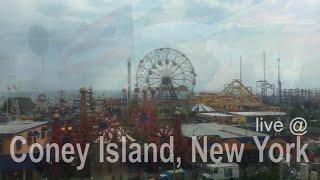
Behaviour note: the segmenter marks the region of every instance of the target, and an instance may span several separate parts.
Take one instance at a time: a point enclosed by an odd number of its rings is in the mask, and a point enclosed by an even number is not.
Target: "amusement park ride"
[[[190,61],[182,52],[168,48],[159,48],[161,49],[156,49],[146,55],[139,63],[136,76],[136,87],[134,91],[136,94],[140,94],[142,101],[146,101],[147,99],[151,99],[155,103],[158,108],[159,119],[164,119],[168,120],[172,119],[174,112],[178,110],[185,113],[188,108],[188,99],[193,93],[194,87],[196,83],[196,74]]]
[[[40,93],[37,98],[36,101],[36,105],[34,109],[34,113],[39,114],[43,114],[48,113],[48,103],[46,95],[42,93]]]
[[[16,99],[14,99],[11,105],[10,114],[15,118],[13,119],[17,119],[21,114],[21,112],[18,100]]]
[[[78,113],[67,105],[61,98],[57,104],[53,115],[54,119],[52,130],[52,141],[58,143],[77,143],[84,144],[88,142],[96,142],[102,135],[105,144],[112,143],[121,143],[123,135],[128,138],[128,142],[133,141],[141,143],[155,143],[159,148],[162,143],[169,142],[170,136],[174,136],[175,148],[175,152],[182,154],[185,147],[181,131],[181,120],[186,116],[184,112],[189,108],[188,103],[188,98],[192,95],[195,82],[195,74],[194,69],[188,58],[180,52],[169,48],[163,48],[155,50],[148,54],[140,61],[137,72],[136,79],[137,83],[132,97],[129,89],[126,101],[120,101],[116,99],[105,99],[101,108],[91,108],[94,102],[92,89],[80,88],[81,99],[80,100],[79,121],[74,121],[71,114]],[[43,105],[45,97],[39,95],[37,101],[39,105]],[[40,106],[36,109],[47,110],[42,106]],[[122,114],[128,114],[124,117]]]
[[[262,102],[261,98],[253,94],[250,89],[243,84],[241,80],[235,79],[229,84],[224,88],[224,90],[218,93],[201,93],[201,95],[192,97],[191,100],[193,104],[202,103],[204,104],[222,111],[236,112],[237,111],[258,111],[256,110],[265,111],[280,111],[279,107],[274,107],[268,106]]]
[[[181,130],[182,121],[188,120],[188,115],[192,104],[196,104],[201,103],[219,110],[224,111],[265,110],[277,110],[272,107],[265,105],[259,97],[254,95],[249,88],[244,85],[241,80],[234,80],[229,84],[219,93],[203,93],[196,97],[193,92],[196,81],[196,73],[189,59],[182,53],[176,50],[168,48],[160,48],[152,51],[142,58],[139,62],[136,74],[136,85],[131,95],[131,60],[128,60],[128,89],[122,89],[122,98],[107,98],[95,99],[93,95],[93,91],[91,87],[87,88],[84,87],[79,90],[80,95],[79,106],[72,106],[65,100],[63,91],[60,91],[58,100],[53,107],[48,107],[48,101],[46,95],[41,93],[37,98],[34,113],[39,114],[44,117],[53,117],[53,122],[51,122],[51,143],[56,143],[60,145],[67,143],[74,145],[78,142],[82,147],[87,143],[98,144],[99,139],[102,135],[104,141],[104,145],[111,143],[123,144],[123,137],[126,137],[127,143],[133,142],[140,143],[154,143],[158,149],[164,143],[168,143],[172,135],[174,139],[174,153],[185,160],[188,159],[186,150],[189,142],[183,137]],[[53,163],[53,171],[58,175],[62,170],[60,165]],[[17,102],[14,102],[12,108],[17,116],[20,110]],[[155,171],[159,170],[158,166],[160,163],[156,162],[150,162]],[[90,169],[87,166],[83,172],[90,173]],[[72,166],[74,166],[78,163],[76,159]],[[92,152],[94,155],[98,152]]]

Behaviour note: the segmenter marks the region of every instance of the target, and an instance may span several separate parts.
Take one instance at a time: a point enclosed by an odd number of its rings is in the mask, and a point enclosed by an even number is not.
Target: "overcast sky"
[[[218,90],[233,79],[239,78],[239,56],[243,58],[243,80],[247,86],[255,87],[255,81],[263,79],[263,50],[266,54],[266,77],[271,83],[275,83],[277,76],[277,58],[281,58],[281,74],[284,88],[320,88],[320,52],[320,1],[314,0],[175,0],[161,0],[157,1],[145,0],[40,0],[2,0],[0,8],[0,89],[5,91],[7,84],[16,84],[18,90],[56,89],[77,89],[82,86],[90,85],[97,89],[120,89],[126,86],[126,59],[130,56],[133,61],[133,69],[134,75],[139,61],[146,54],[156,48],[169,47],[185,53],[192,63],[197,74],[196,90]],[[44,72],[41,64],[45,62]]]

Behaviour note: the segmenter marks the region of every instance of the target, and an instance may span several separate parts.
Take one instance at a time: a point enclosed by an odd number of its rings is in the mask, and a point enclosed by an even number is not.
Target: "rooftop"
[[[215,164],[208,164],[205,166],[213,168],[220,167],[236,167],[240,166],[236,163],[219,163]]]
[[[258,136],[258,137],[267,135],[260,133],[236,127],[235,126],[225,125],[214,123],[197,123],[195,124],[184,124],[182,125],[182,129],[183,135],[190,138],[193,136],[218,136],[222,138],[234,138],[247,137]]]
[[[48,122],[30,121],[26,121],[17,120],[13,121],[5,122],[0,123],[0,135],[13,135],[36,127],[47,124]]]
[[[215,112],[216,110],[210,107],[200,103],[201,104],[197,104],[191,108],[191,112]]]
[[[230,112],[231,114],[243,116],[284,116],[287,114],[284,112],[268,111],[259,111],[255,112]]]
[[[199,113],[200,115],[214,117],[233,117],[234,115],[222,113],[215,112],[213,113]]]

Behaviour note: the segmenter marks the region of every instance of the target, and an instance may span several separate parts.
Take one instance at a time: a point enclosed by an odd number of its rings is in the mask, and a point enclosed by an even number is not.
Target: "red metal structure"
[[[87,96],[88,90],[85,88],[81,88],[80,91],[81,95],[81,99],[80,116],[80,121],[79,126],[78,135],[80,139],[80,141],[82,145],[87,142],[89,141],[89,133],[88,131],[89,127],[88,120],[87,103]]]
[[[86,88],[80,88],[81,97],[81,101],[79,115],[79,125],[77,125],[77,122],[73,122],[71,118],[71,111],[67,112],[63,120],[58,113],[54,114],[53,117],[54,121],[52,125],[52,136],[51,143],[58,143],[60,148],[66,143],[70,143],[74,145],[79,142],[83,147],[87,143],[89,143],[96,139],[98,139],[99,135],[104,134],[102,135],[110,134],[109,129],[114,130],[115,123],[111,123],[116,121],[116,117],[112,118],[113,119],[106,118],[107,114],[106,112],[93,112],[90,114],[88,114],[87,99],[87,94],[88,92]],[[86,166],[83,171],[79,172],[75,171],[77,173],[81,176],[85,176],[85,177],[90,175],[90,166],[89,168],[90,163],[86,163]],[[61,164],[55,162],[52,167],[53,167],[53,173],[58,176],[59,176],[61,172]],[[70,166],[78,165],[77,158]],[[101,124],[102,122],[106,123],[102,126],[98,126],[100,128],[95,129],[99,123]]]

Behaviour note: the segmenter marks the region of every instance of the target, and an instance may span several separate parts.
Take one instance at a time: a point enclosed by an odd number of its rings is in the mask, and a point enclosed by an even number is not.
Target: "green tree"
[[[11,112],[12,102],[16,100],[17,100],[22,114],[24,115],[29,113],[32,112],[33,108],[34,108],[35,104],[31,99],[32,98],[26,97],[13,97],[15,98],[10,98],[6,101],[4,102],[1,110],[6,113],[7,112]]]

